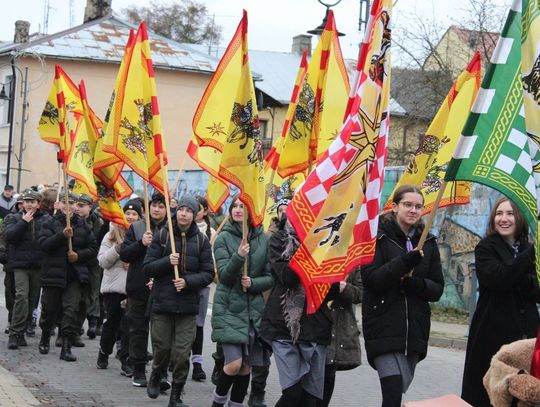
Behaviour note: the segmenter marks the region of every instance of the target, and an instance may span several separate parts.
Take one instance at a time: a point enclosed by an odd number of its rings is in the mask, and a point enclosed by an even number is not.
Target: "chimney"
[[[291,52],[300,55],[302,54],[304,50],[308,50],[307,51],[308,56],[311,56],[311,35],[301,34],[294,37],[293,36],[293,40]]]
[[[22,20],[16,20],[15,24],[14,43],[27,43],[29,40],[29,36],[30,22]]]
[[[84,23],[86,23],[98,19],[107,15],[111,14],[111,4],[112,0],[87,0],[86,9],[85,7]]]

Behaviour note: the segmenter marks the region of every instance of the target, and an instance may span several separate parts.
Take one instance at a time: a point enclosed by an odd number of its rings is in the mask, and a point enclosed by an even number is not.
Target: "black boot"
[[[224,360],[222,356],[218,352],[214,352],[212,355],[213,358],[215,363],[214,366],[211,376],[211,380],[212,384],[217,385],[219,375],[223,369],[224,364]]]
[[[19,345],[18,344],[19,340],[18,339],[18,335],[16,334],[10,334],[8,342],[8,349],[13,350],[18,349]]]
[[[170,396],[168,407],[189,407],[188,405],[184,404],[182,400],[181,399],[182,392],[184,387],[184,383],[178,383],[173,381]]]
[[[266,403],[265,402],[265,392],[262,392],[262,394],[256,393],[251,392],[248,401],[248,407],[267,407]]]
[[[158,371],[154,369],[153,369],[150,376],[149,380],[147,384],[147,393],[150,398],[154,399],[158,397],[160,393],[160,382],[162,374]]]
[[[42,331],[42,333],[38,347],[40,355],[41,354],[48,354],[50,349],[50,332]]]
[[[62,348],[60,354],[60,359],[69,362],[73,362],[77,360],[76,356],[72,354],[71,349],[71,339],[67,337],[63,337],[63,343]]]
[[[63,341],[63,337],[61,336],[60,329],[58,329],[58,333],[55,342],[55,346],[58,347],[62,347]]]
[[[131,377],[133,376],[133,367],[129,359],[130,358],[123,358],[125,359],[121,360],[121,368],[120,373],[122,376]]]
[[[168,380],[168,376],[166,371],[162,373],[160,381],[160,388],[161,392],[165,392],[171,388],[171,384]]]
[[[108,365],[108,355],[101,351],[101,347],[98,352],[98,358],[96,363],[96,367],[99,369],[107,369]]]
[[[138,387],[146,387],[147,385],[146,373],[145,368],[146,364],[144,363],[135,363],[134,366],[132,382],[133,386]]]
[[[71,345],[74,347],[85,347],[85,343],[82,340],[80,335],[75,335],[71,341]]]
[[[28,346],[28,344],[25,338],[25,334],[23,333],[22,333],[18,335],[18,346],[20,347],[24,347]]]
[[[95,339],[96,337],[96,332],[98,321],[98,319],[94,317],[90,317],[89,319],[88,317],[88,325],[87,336],[91,339]]]
[[[202,368],[202,365],[199,363],[193,363],[192,379],[196,381],[205,381],[206,379],[206,374]]]

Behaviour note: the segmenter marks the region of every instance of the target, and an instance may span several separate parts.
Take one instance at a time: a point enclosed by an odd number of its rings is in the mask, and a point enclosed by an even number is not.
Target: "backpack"
[[[160,246],[164,249],[166,248],[168,243],[169,243],[169,232],[167,227],[163,227],[159,232],[159,240]],[[197,236],[198,256],[202,251],[203,245],[205,241],[209,238],[205,235],[199,230],[197,234]]]

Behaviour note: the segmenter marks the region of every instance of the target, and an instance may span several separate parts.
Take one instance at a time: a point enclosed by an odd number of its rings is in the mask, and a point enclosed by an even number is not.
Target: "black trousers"
[[[144,297],[132,297],[128,296],[128,312],[129,334],[129,357],[133,364],[146,364],[147,360],[147,356],[149,329],[149,317],[147,313],[148,301],[148,296]]]
[[[122,320],[125,316],[125,312],[121,305],[122,301],[128,297],[124,294],[116,293],[105,293],[103,296],[103,300],[106,316],[102,329],[102,334],[100,340],[100,347],[102,352],[108,355],[112,353],[114,345],[117,339],[119,330],[122,344],[122,349],[128,349],[129,345],[129,337],[128,332],[120,330]]]
[[[78,334],[79,326],[78,314],[81,295],[81,284],[77,281],[72,281],[67,284],[66,288],[52,287],[42,287],[41,302],[41,313],[39,325],[43,332],[51,332],[58,320],[58,316],[61,315],[61,334],[66,337],[72,339]]]

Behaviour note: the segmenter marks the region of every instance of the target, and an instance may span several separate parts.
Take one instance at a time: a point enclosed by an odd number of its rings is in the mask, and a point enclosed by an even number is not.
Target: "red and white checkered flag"
[[[347,274],[358,265],[370,263],[374,255],[381,193],[383,182],[389,123],[390,53],[390,20],[392,4],[390,0],[376,0],[373,4],[365,38],[360,51],[355,84],[351,91],[346,118],[340,133],[296,194],[287,211],[287,215],[302,244],[289,264],[300,277],[306,291],[308,313],[314,312],[324,299],[331,283],[344,280]]]

